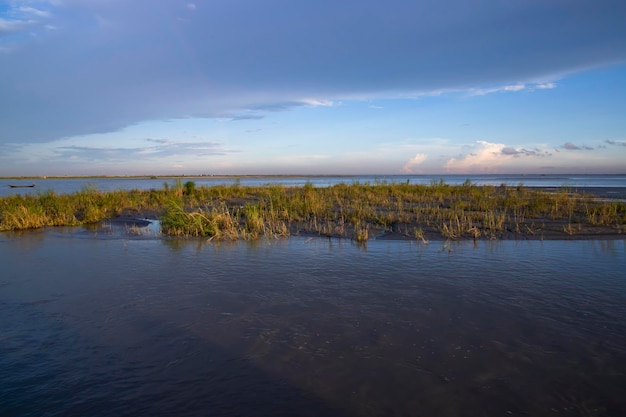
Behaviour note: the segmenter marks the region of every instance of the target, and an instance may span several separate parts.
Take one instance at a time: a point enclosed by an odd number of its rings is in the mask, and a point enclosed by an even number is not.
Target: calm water
[[[0,416],[131,416],[144,415],[241,416],[626,416],[626,241],[564,241],[435,243],[425,246],[410,242],[372,241],[362,248],[347,241],[305,238],[226,244],[166,240],[147,229],[142,236],[118,226],[102,230],[58,229],[0,236]]]
[[[440,176],[418,175],[398,176],[350,176],[328,177],[299,177],[295,178],[261,177],[222,178],[214,177],[188,178],[195,182],[197,186],[230,185],[237,183],[246,186],[260,186],[272,183],[277,183],[289,186],[301,186],[308,182],[320,187],[324,187],[342,183],[368,183],[385,182],[403,183],[408,181],[413,184],[429,184],[433,181],[443,180],[450,185],[461,184],[468,179],[474,184],[483,185],[497,185],[506,184],[516,186],[520,184],[536,187],[560,187],[564,186],[579,189],[595,187],[626,187],[626,175],[468,175],[446,175]],[[35,194],[51,190],[59,194],[73,193],[87,186],[94,187],[101,191],[108,191],[138,189],[145,190],[162,188],[164,183],[175,184],[173,179],[100,178],[80,178],[78,179],[51,179],[17,180],[0,179],[0,196],[19,194]],[[35,188],[10,188],[9,185],[30,185],[35,184]]]

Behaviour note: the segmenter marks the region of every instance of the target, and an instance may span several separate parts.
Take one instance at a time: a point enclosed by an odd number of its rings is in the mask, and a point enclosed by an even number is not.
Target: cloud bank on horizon
[[[203,163],[227,171],[235,168],[259,172],[311,170],[324,171],[343,163],[354,171],[373,169],[410,173],[430,171],[483,172],[524,168],[524,161],[535,160],[534,169],[551,169],[547,159],[568,154],[570,159],[558,159],[563,167],[580,165],[580,152],[607,149],[624,154],[624,137],[610,131],[600,133],[604,137],[562,138],[550,129],[525,139],[508,137],[508,132],[445,132],[446,140],[438,142],[429,138],[441,138],[432,120],[426,129],[410,125],[411,118],[400,111],[417,101],[441,106],[441,96],[454,101],[453,108],[500,94],[539,95],[559,90],[561,81],[574,74],[623,65],[626,60],[626,3],[620,0],[467,1],[463,0],[387,1],[361,0],[301,2],[282,0],[175,1],[69,0],[0,1],[0,158],[5,166],[0,175],[8,175],[9,161],[63,167],[63,161],[81,161],[74,169],[116,169],[115,162],[144,161],[143,170],[163,163],[198,170]],[[154,136],[156,131],[135,132],[133,138],[119,132],[168,121],[194,133]],[[372,111],[384,114],[373,129],[378,135],[345,127],[370,118]],[[328,144],[301,132],[309,126],[328,123]],[[598,158],[592,171],[608,165],[612,171],[625,170],[619,160]],[[408,126],[385,138],[395,120]],[[257,159],[261,142],[268,150],[264,161]],[[354,141],[344,150],[335,150],[338,141]],[[37,145],[48,146],[48,153],[31,152]],[[623,71],[619,70],[617,88],[624,88]],[[440,126],[445,126],[444,112],[435,114]],[[204,128],[190,126],[193,120],[204,120]],[[358,107],[368,108],[358,115],[346,109]],[[282,125],[282,130],[270,127],[270,119]],[[315,151],[302,143],[319,142]],[[611,96],[611,106],[625,101]],[[307,155],[306,162],[289,163]]]

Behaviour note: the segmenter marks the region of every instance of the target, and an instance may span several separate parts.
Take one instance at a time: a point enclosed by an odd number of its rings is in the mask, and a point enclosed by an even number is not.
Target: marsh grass
[[[274,184],[258,187],[245,187],[238,184],[209,187],[197,187],[191,182],[178,182],[161,190],[101,192],[89,187],[70,195],[58,195],[48,192],[32,196],[13,196],[0,198],[0,230],[11,230],[96,223],[105,219],[122,215],[150,213],[162,219],[162,234],[183,237],[202,237],[217,240],[272,238],[301,234],[344,237],[363,242],[373,237],[393,233],[427,243],[431,238],[460,239],[495,239],[518,236],[541,236],[552,231],[572,237],[592,227],[622,233],[626,230],[626,203],[601,200],[566,189],[551,193],[522,187],[461,185],[456,187],[437,180],[428,185],[412,185],[404,183],[340,184],[325,188],[316,188],[310,183],[300,187],[290,187]]]
[[[51,191],[46,192],[35,195],[18,195],[0,198],[0,231],[28,229],[55,226],[71,226],[95,223],[110,218],[116,217],[126,213],[139,212],[153,212],[157,213],[161,211],[169,191],[133,191],[99,192],[95,189],[87,187],[76,193],[69,195],[58,195]]]

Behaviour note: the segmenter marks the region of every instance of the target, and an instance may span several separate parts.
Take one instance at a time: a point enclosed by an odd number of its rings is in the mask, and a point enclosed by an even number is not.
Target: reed
[[[604,201],[566,189],[553,193],[518,187],[477,186],[469,183],[454,187],[439,180],[428,185],[412,185],[404,183],[343,184],[317,189],[311,183],[299,188],[274,184],[258,187],[245,187],[238,184],[209,187],[196,187],[192,181],[183,184],[180,180],[172,186],[166,185],[160,190],[101,192],[90,186],[72,195],[58,195],[48,192],[32,196],[13,196],[0,198],[0,230],[10,230],[95,223],[105,219],[125,214],[138,215],[150,214],[162,218],[162,234],[183,237],[203,237],[220,240],[272,238],[298,234],[313,234],[342,237],[363,241],[384,233],[392,232],[425,242],[438,236],[449,239],[495,239],[513,236],[538,236],[551,231],[573,236],[589,228],[602,228],[622,233],[626,227],[626,202]]]

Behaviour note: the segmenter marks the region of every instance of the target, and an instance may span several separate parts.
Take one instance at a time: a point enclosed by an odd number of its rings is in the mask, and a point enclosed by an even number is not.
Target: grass
[[[197,188],[191,180],[183,184],[179,179],[173,186],[165,186],[160,190],[101,192],[89,186],[72,195],[58,195],[52,192],[28,196],[13,196],[0,198],[0,231],[87,224],[122,215],[150,215],[161,218],[163,235],[183,237],[201,237],[220,240],[271,238],[299,234],[346,237],[361,242],[388,232],[427,243],[431,238],[460,239],[492,239],[537,236],[550,232],[571,236],[592,232],[621,234],[626,230],[626,202],[604,201],[566,189],[551,193],[522,187],[474,186],[470,182],[455,187],[439,181],[424,185],[378,183],[374,184],[340,184],[319,189],[308,183],[301,187],[287,187],[275,184],[258,187],[244,187],[239,184]]]

